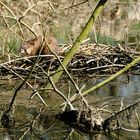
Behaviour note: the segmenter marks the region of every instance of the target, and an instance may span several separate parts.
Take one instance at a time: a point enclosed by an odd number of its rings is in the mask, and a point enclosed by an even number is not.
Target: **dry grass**
[[[80,1],[81,0],[70,2],[66,0],[58,0],[60,1],[53,0],[49,1],[41,0],[40,1],[34,0],[27,0],[25,1],[23,0],[19,1],[5,0],[0,2],[0,28],[1,32],[0,39],[1,37],[0,46],[3,55],[7,53],[11,53],[9,50],[9,46],[11,49],[10,42],[15,38],[17,43],[12,47],[14,51],[12,52],[18,54],[17,49],[18,51],[20,44],[23,40],[28,39],[36,34],[42,34],[45,30],[49,34],[53,34],[58,39],[59,43],[65,43],[69,42],[72,43],[76,38],[86,22],[90,15],[92,10],[95,6],[95,2],[86,0]],[[119,1],[115,0],[115,1],[108,2],[106,7],[104,11],[97,22],[96,21],[95,28],[92,29],[89,37],[92,44],[94,40],[98,40],[103,43],[108,44],[113,44],[115,39],[118,41],[122,40],[129,41],[127,37],[128,37],[128,33],[127,29],[130,25],[132,21],[136,21],[139,20],[139,12],[135,12],[138,8],[139,4],[139,0],[138,2]],[[105,36],[111,36],[111,39],[105,38],[100,39],[100,35]],[[136,35],[134,38],[137,38],[137,33]]]

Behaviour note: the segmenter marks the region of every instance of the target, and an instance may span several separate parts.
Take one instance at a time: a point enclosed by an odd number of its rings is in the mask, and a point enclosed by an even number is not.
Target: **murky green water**
[[[19,139],[24,136],[24,140],[32,139],[36,140],[40,139],[45,140],[60,140],[64,139],[73,140],[92,140],[96,139],[103,140],[117,139],[121,140],[127,139],[131,140],[136,139],[138,140],[140,136],[139,132],[135,129],[138,126],[133,126],[133,131],[124,131],[124,130],[108,133],[104,135],[100,134],[95,135],[91,136],[71,129],[62,122],[56,119],[55,120],[55,116],[59,111],[59,106],[56,105],[55,109],[51,108],[59,99],[48,97],[46,101],[50,102],[51,104],[46,110],[42,111],[44,107],[43,106],[40,101],[37,97],[30,101],[30,96],[32,92],[28,88],[28,91],[25,86],[24,89],[20,91],[18,96],[16,100],[14,109],[11,113],[15,118],[15,126],[12,126],[12,128],[7,130],[1,127],[0,130],[0,139]],[[135,100],[140,98],[140,85],[139,87],[140,79],[140,75],[130,75],[129,78],[125,75],[118,78],[112,82],[108,84],[99,90],[98,93],[93,93],[86,97],[91,107],[100,107],[104,104],[109,106],[106,108],[115,112],[119,110],[121,103],[122,97],[124,97],[123,102],[125,106],[129,104],[134,102]],[[0,86],[0,97],[1,101],[0,106],[1,114],[8,107],[7,105],[11,98],[13,92],[15,88],[15,81],[2,81],[1,79]],[[89,79],[91,80],[86,80],[86,87],[89,88],[94,84],[94,79]],[[99,83],[104,79],[100,79],[95,82]],[[30,127],[32,123],[32,128]],[[82,85],[83,83],[79,83]]]

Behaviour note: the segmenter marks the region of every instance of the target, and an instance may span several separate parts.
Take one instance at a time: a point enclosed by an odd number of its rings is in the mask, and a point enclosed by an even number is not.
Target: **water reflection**
[[[99,89],[97,93],[98,93],[103,96],[107,96],[124,97],[135,96],[139,96],[140,90],[140,85],[139,87],[140,80],[140,76],[136,75],[132,75],[126,76],[128,75],[123,75],[112,81],[103,87]],[[101,82],[107,78],[104,78],[96,80],[96,83],[94,79],[92,80],[88,80],[86,83],[86,89],[91,88],[92,86],[97,84]]]
[[[118,140],[127,139],[139,139],[139,132],[137,131],[134,132],[122,131],[113,132],[105,135],[98,134],[96,135],[90,136],[86,134],[80,133],[73,130],[67,126],[62,122],[58,121],[55,117],[55,116],[58,112],[58,110],[49,110],[49,109],[43,112],[40,111],[39,103],[35,105],[28,105],[23,103],[24,101],[28,103],[26,98],[24,96],[24,99],[22,99],[21,104],[18,102],[19,105],[16,105],[16,107],[14,111],[14,115],[16,116],[16,127],[7,130],[1,127],[0,132],[0,139],[9,140],[22,138],[25,133],[25,135],[23,139],[26,140],[31,139],[38,140],[36,139],[47,140],[52,140],[50,139],[57,140],[66,140],[64,139],[71,140],[105,140],[120,139]],[[137,99],[140,98],[140,87],[139,85],[140,81],[140,77],[136,75],[129,75],[129,79],[128,76],[124,75],[114,80],[99,90],[97,95],[94,93],[89,95],[87,98],[89,102],[90,105],[94,107],[99,107],[104,103],[108,104],[111,109],[111,110],[118,111],[120,107],[120,102],[122,97],[124,97],[124,104],[128,104],[133,102]],[[104,78],[96,80],[92,79],[84,81],[86,84],[86,88],[89,88],[104,80],[106,78]],[[1,98],[1,113],[7,108],[7,106],[4,102],[8,103],[5,98],[2,98],[2,97],[6,95],[8,98],[8,91],[5,95],[1,92],[0,94]],[[85,83],[81,83],[79,79],[79,85],[81,86]],[[2,91],[3,91],[3,85],[2,87]],[[67,92],[65,87],[65,92]]]

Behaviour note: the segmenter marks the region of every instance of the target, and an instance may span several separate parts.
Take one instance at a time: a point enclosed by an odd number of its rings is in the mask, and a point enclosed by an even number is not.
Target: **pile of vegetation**
[[[111,46],[100,44],[87,44],[85,45],[81,45],[79,51],[77,52],[69,63],[67,68],[69,72],[73,75],[78,76],[93,76],[106,75],[116,73],[116,72],[124,67],[135,59],[140,53],[136,51],[132,47],[128,47],[127,50],[120,46]],[[12,59],[11,61],[5,62],[0,65],[0,69],[1,73],[0,72],[1,77],[6,78],[7,75],[10,75],[15,78],[19,75],[24,77],[27,76],[27,75],[30,70],[30,69],[34,63],[37,56],[31,56],[27,57],[20,57]],[[50,74],[53,74],[60,64],[60,63],[57,58],[56,58],[52,55],[41,55],[40,54],[38,63],[32,73],[31,79],[32,78],[39,77],[36,79],[44,79],[45,81],[45,76],[47,80],[47,78],[43,72],[42,69],[46,72],[49,68]],[[64,57],[71,47],[71,45],[67,45],[65,44],[60,46],[62,49],[61,55],[59,57],[62,62],[64,58]],[[138,63],[132,67],[129,71],[139,71],[140,63]],[[50,62],[51,64],[52,65],[48,66]]]

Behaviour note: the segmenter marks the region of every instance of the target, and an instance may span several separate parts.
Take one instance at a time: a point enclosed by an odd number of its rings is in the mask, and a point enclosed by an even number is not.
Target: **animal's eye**
[[[36,44],[34,42],[30,42],[29,44],[34,46]]]

